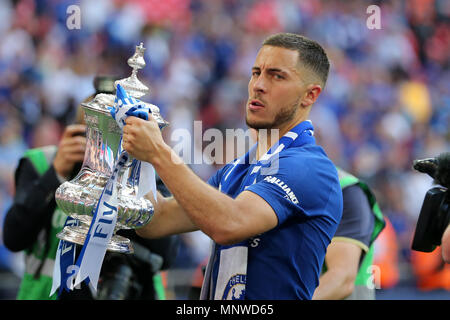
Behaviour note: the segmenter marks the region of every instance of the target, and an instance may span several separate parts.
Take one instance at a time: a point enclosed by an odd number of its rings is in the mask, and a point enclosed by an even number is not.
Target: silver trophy
[[[86,150],[81,170],[73,180],[63,183],[56,191],[55,195],[56,203],[63,212],[80,222],[78,226],[67,226],[56,236],[60,239],[81,245],[84,244],[93,216],[93,212],[109,177],[111,176],[117,154],[121,136],[121,130],[110,114],[109,108],[114,105],[115,95],[99,93],[90,102],[81,104],[84,110],[87,129],[86,135],[87,141]],[[118,174],[117,186],[118,204],[117,222],[114,233],[120,229],[132,229],[144,226],[151,220],[154,210],[152,203],[146,198],[137,199],[138,187],[138,182],[135,178],[136,163],[131,156],[123,168]],[[150,90],[137,77],[137,70],[145,67],[144,54],[145,49],[142,43],[137,47],[134,55],[128,59],[128,65],[133,69],[130,77],[116,81],[115,88],[119,83],[131,97],[139,98]],[[130,239],[114,234],[107,247],[109,251],[125,253],[132,253],[133,250]],[[158,107],[154,105],[143,102],[151,109],[153,118],[158,122],[160,129],[164,128],[168,123],[161,117]]]

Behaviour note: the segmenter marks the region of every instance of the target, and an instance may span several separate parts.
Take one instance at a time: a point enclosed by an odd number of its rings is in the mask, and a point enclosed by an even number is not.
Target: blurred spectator
[[[375,284],[378,284],[381,289],[389,289],[394,287],[398,284],[400,276],[399,277],[398,254],[398,245],[395,231],[389,219],[385,218],[386,226],[380,234],[375,244],[374,266],[380,269],[375,274]]]
[[[417,284],[419,289],[427,291],[434,290],[445,290],[450,291],[450,265],[444,262],[442,256],[441,247],[437,247],[433,252],[426,252],[412,251],[412,261],[413,269],[417,277]]]

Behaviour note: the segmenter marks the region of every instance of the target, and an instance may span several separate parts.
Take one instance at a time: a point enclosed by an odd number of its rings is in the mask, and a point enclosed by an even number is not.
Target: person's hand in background
[[[85,125],[77,124],[67,126],[62,136],[61,140],[59,144],[58,151],[54,159],[53,164],[55,170],[58,175],[66,179],[69,177],[76,163],[83,161],[86,147],[86,136],[85,138],[86,127]]]

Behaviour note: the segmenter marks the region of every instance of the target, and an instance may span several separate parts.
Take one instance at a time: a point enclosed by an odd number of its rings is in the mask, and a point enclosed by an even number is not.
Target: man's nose
[[[263,75],[259,75],[254,81],[253,84],[253,88],[252,88],[254,92],[263,93],[265,93],[267,90],[267,83],[265,78]]]

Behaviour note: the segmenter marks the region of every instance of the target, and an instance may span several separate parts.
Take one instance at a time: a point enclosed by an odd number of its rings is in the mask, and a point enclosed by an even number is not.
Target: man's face
[[[300,106],[301,100],[305,90],[305,86],[300,74],[298,51],[267,45],[261,48],[256,58],[255,64],[252,69],[252,75],[248,85],[249,98],[246,107],[246,122],[249,127],[257,129],[283,129],[301,118],[303,112]]]

